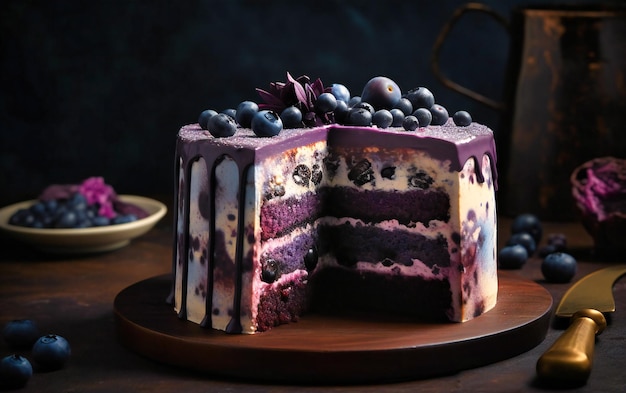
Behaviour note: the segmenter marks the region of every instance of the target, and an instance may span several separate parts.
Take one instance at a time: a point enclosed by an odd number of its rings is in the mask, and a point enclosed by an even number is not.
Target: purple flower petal
[[[275,108],[278,107],[278,108],[283,107],[285,106],[284,102],[279,98],[264,90],[257,88],[256,91],[265,102],[268,106]]]
[[[320,94],[324,93],[324,87],[322,82],[320,78],[317,78],[311,85],[311,87],[314,93],[315,93],[315,97],[319,96]]]
[[[287,77],[288,81],[292,83],[296,99],[301,103],[306,104],[307,102],[307,96],[304,88],[301,83],[296,80],[288,73],[287,72]]]

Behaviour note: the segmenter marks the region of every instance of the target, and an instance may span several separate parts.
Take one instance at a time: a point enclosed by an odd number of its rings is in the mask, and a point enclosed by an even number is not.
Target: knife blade
[[[603,313],[610,313],[615,311],[615,303],[613,295],[613,284],[626,273],[626,265],[622,264],[609,267],[593,272],[576,282],[563,296],[555,312],[556,317],[570,317],[570,325],[566,330],[555,342],[539,359],[536,366],[538,376],[544,380],[558,382],[584,383],[588,378],[591,372],[593,359],[595,336],[601,333],[606,327],[607,323]]]

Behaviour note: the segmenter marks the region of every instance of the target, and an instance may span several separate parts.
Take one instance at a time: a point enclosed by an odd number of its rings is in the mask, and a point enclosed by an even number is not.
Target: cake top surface
[[[495,163],[497,158],[493,133],[489,128],[473,121],[469,113],[462,110],[449,114],[447,108],[437,103],[432,92],[427,87],[416,87],[403,94],[399,86],[391,79],[383,76],[374,77],[366,83],[359,95],[352,95],[347,87],[337,83],[325,87],[320,79],[313,80],[306,76],[295,78],[288,73],[285,82],[271,82],[267,90],[256,88],[262,102],[243,101],[234,109],[218,112],[208,109],[201,113],[197,123],[182,127],[179,133],[180,148],[196,154],[198,148],[190,145],[210,146],[216,151],[221,150],[225,153],[260,159],[269,155],[280,153],[284,150],[325,140],[331,145],[349,147],[407,148],[423,151],[433,157],[451,162],[450,170],[460,170],[468,158],[473,158],[479,167],[484,154],[489,155],[493,175],[497,177]]]
[[[179,133],[181,140],[190,141],[210,140],[212,144],[253,149],[257,149],[283,142],[287,140],[300,137],[304,138],[308,135],[315,135],[316,131],[334,129],[340,130],[345,129],[358,130],[364,133],[371,133],[371,137],[380,137],[398,135],[413,138],[430,139],[428,138],[443,140],[458,145],[469,143],[481,137],[491,138],[493,134],[492,130],[486,126],[474,122],[467,127],[457,127],[450,118],[445,125],[422,127],[412,131],[406,130],[401,127],[391,127],[383,129],[363,126],[347,126],[334,124],[311,128],[304,128],[284,129],[278,134],[270,138],[257,136],[250,128],[238,128],[233,136],[226,138],[217,138],[211,135],[209,131],[203,130],[199,124],[192,124],[182,127]]]

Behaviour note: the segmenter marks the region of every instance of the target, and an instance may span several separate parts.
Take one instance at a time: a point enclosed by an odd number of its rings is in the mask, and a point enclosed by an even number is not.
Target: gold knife
[[[557,317],[571,317],[569,327],[539,359],[536,366],[537,374],[541,379],[554,382],[584,383],[588,378],[591,372],[595,340],[595,336],[603,331],[606,327],[607,323],[603,313],[615,312],[615,303],[613,295],[613,285],[622,275],[626,274],[626,265],[616,265],[593,272],[579,280],[565,293],[558,306],[555,313]]]

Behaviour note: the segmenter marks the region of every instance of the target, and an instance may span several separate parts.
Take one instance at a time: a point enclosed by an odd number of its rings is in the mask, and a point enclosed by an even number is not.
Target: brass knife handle
[[[593,309],[584,309],[577,312],[572,316],[570,326],[539,359],[536,366],[538,376],[543,379],[551,381],[576,382],[585,382],[591,373],[595,340],[595,336],[603,331],[607,324],[605,317],[600,311]]]

